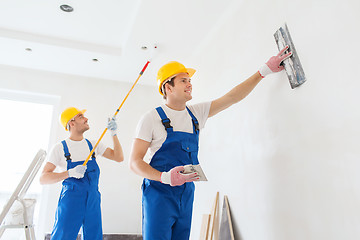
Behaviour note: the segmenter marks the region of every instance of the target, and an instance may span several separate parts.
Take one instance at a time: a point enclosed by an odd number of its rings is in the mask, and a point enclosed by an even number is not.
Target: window
[[[55,103],[59,100],[57,97],[51,96],[3,90],[0,89],[0,109],[1,113],[0,122],[0,130],[1,134],[0,143],[1,156],[0,159],[1,163],[0,174],[0,210],[4,206],[14,191],[40,148],[48,152],[50,135],[53,119],[53,115]],[[42,189],[39,182],[39,173],[38,173],[26,194],[26,198],[33,198],[38,199]],[[11,237],[11,239],[19,239],[24,234],[24,230],[6,230],[3,236]],[[36,211],[34,217],[34,222],[36,223],[37,214]]]

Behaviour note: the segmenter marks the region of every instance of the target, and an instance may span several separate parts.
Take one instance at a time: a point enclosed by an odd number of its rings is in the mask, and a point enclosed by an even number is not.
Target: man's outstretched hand
[[[292,51],[286,54],[283,53],[290,47],[288,46],[287,46],[279,52],[278,55],[274,56],[273,56],[267,61],[265,65],[264,65],[259,69],[259,73],[261,76],[263,78],[268,75],[272,73],[279,72],[283,70],[285,68],[279,64],[283,63],[281,62],[288,58],[292,55]]]

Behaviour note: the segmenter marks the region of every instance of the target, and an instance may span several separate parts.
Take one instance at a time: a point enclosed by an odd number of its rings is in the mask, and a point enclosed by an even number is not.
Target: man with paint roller
[[[143,240],[182,240],[189,239],[190,233],[194,192],[195,187],[193,182],[199,179],[197,173],[183,174],[184,166],[189,164],[198,165],[198,148],[199,132],[204,126],[207,119],[222,111],[246,97],[265,76],[274,72],[278,72],[284,69],[280,64],[285,59],[291,56],[292,52],[284,54],[288,47],[288,45],[275,56],[271,57],[267,63],[257,72],[223,96],[210,102],[201,103],[193,105],[186,105],[187,101],[192,99],[192,89],[191,78],[195,72],[195,69],[187,68],[179,62],[170,62],[161,67],[157,75],[158,90],[165,100],[165,104],[145,114],[138,125],[130,157],[130,168],[137,174],[145,178],[142,186],[143,192]],[[150,163],[145,162],[144,158],[148,149],[150,149]]]
[[[60,121],[62,125],[70,134],[69,138],[55,145],[52,149],[42,172],[40,179],[40,184],[50,184],[62,181],[62,190],[60,196],[56,213],[54,226],[51,236],[51,240],[75,240],[81,227],[82,227],[82,239],[89,240],[103,240],[102,228],[100,198],[100,194],[98,190],[98,185],[100,170],[96,160],[96,156],[101,156],[118,162],[122,162],[124,158],[122,148],[116,134],[117,126],[115,118],[109,119],[107,127],[111,132],[114,148],[108,148],[102,144],[97,145],[96,150],[92,155],[90,160],[85,164],[83,163],[90,153],[95,145],[96,141],[88,140],[82,135],[89,129],[88,120],[84,115],[86,110],[80,110],[74,107],[69,107],[63,111],[60,117]],[[61,172],[54,172],[57,166]]]

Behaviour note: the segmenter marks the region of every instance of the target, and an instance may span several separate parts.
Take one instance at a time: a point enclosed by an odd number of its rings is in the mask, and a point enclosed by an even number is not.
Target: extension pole
[[[147,67],[150,62],[150,60],[148,60],[139,74],[138,78],[136,80],[127,94],[123,100],[121,104],[117,110],[116,111],[113,117],[115,117],[118,113],[131,92],[137,83],[140,78],[143,74]],[[107,128],[105,128],[105,129],[101,135],[99,139],[95,145],[92,150],[83,164],[85,166],[101,140],[105,134],[107,130]],[[157,47],[155,46],[154,48],[156,49]]]

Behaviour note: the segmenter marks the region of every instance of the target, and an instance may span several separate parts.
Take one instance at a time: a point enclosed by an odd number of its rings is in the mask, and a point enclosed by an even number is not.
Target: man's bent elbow
[[[136,173],[136,161],[130,158],[129,164],[129,168],[135,173]]]
[[[41,185],[46,185],[47,183],[46,179],[45,181],[45,176],[41,175],[39,179],[39,181]]]
[[[123,162],[124,161],[124,157],[122,156],[119,157],[114,160],[117,162]]]

